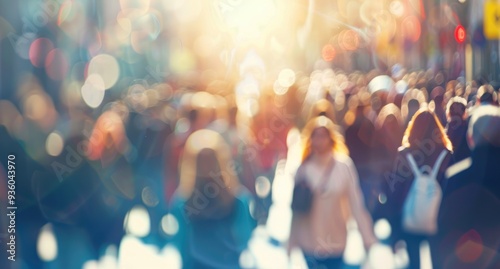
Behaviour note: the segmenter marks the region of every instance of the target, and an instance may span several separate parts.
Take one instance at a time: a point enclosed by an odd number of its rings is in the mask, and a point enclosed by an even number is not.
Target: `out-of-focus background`
[[[404,243],[391,247],[387,243],[392,227],[384,216],[386,175],[390,172],[404,130],[415,111],[424,106],[432,106],[444,126],[446,102],[453,96],[462,96],[473,107],[478,87],[488,82],[496,91],[500,83],[500,25],[498,18],[500,4],[494,1],[448,0],[302,0],[296,1],[274,0],[24,0],[12,1],[0,0],[0,221],[0,268],[49,269],[182,268],[181,251],[172,243],[185,224],[172,212],[187,138],[198,129],[209,129],[221,134],[228,146],[238,183],[246,188],[249,198],[248,209],[255,224],[247,247],[238,258],[241,268],[306,268],[299,249],[288,255],[286,246],[290,231],[293,176],[301,160],[300,132],[315,109],[331,118],[342,130],[358,173],[366,207],[374,220],[374,230],[381,243],[366,254],[355,222],[350,222],[347,248],[344,256],[345,268],[406,268],[408,261]],[[8,260],[10,244],[7,172],[15,168],[15,262]],[[430,268],[429,248],[422,245],[422,268]],[[15,155],[15,167],[8,168],[8,155]]]

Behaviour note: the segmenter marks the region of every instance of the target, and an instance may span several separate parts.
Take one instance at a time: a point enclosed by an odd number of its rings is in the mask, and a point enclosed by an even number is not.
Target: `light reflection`
[[[39,38],[35,40],[34,40],[31,44],[29,52],[29,58],[32,64],[36,67],[43,67],[45,64],[45,60],[47,56],[48,53],[54,49],[54,45],[50,39],[44,38]]]
[[[147,236],[150,232],[150,219],[149,215],[147,211],[144,207],[140,206],[136,206],[130,210],[127,215],[124,222],[124,227],[128,234],[139,237],[143,237]]]
[[[57,156],[62,152],[64,145],[64,141],[61,135],[57,132],[53,132],[47,137],[46,141],[46,145],[45,145],[47,153],[52,156]]]
[[[271,184],[268,178],[267,178],[263,176],[258,176],[255,183],[255,189],[257,194],[260,198],[264,198],[268,196],[270,192],[271,188]]]
[[[24,104],[24,110],[27,117],[34,120],[40,120],[44,118],[48,115],[48,108],[45,100],[45,96],[40,93],[33,93],[26,98]]]
[[[176,218],[176,217],[171,214],[168,214],[164,216],[161,221],[161,227],[164,233],[170,236],[172,236],[176,235],[179,229],[179,224]]]
[[[104,89],[108,89],[114,86],[118,79],[119,78],[120,70],[117,60],[113,56],[106,54],[101,54],[94,57],[90,62],[88,68],[88,76],[95,75],[99,75],[104,83]]]
[[[380,240],[386,240],[391,234],[391,227],[387,219],[379,219],[374,225],[374,230],[376,237]]]
[[[81,94],[82,98],[87,105],[92,108],[96,108],[101,105],[101,104],[104,99],[105,93],[105,85],[103,80],[99,74],[93,74],[89,75],[84,84],[81,88]]]
[[[43,261],[48,262],[55,260],[57,256],[58,252],[58,247],[56,238],[51,224],[45,224],[40,231],[37,242],[37,251],[38,255]]]

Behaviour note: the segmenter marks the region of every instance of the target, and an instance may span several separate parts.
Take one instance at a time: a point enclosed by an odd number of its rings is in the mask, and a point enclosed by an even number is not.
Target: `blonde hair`
[[[303,148],[302,161],[306,160],[310,157],[312,153],[311,144],[311,137],[313,133],[316,129],[323,128],[327,130],[332,141],[332,153],[337,154],[341,154],[348,155],[349,153],[347,146],[345,145],[344,138],[339,130],[340,127],[336,126],[328,117],[320,116],[310,119],[302,131],[303,143]]]
[[[440,144],[451,152],[453,149],[452,144],[447,135],[443,127],[434,112],[427,108],[422,108],[416,112],[409,123],[404,135],[402,142],[402,146],[409,148],[414,147],[416,142],[421,141],[425,139],[433,139],[436,132],[438,136],[438,139],[434,139],[434,142]]]

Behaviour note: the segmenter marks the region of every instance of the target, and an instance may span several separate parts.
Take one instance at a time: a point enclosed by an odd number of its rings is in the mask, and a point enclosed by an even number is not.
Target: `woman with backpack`
[[[442,196],[442,192],[445,172],[452,157],[452,145],[436,115],[429,108],[421,108],[413,116],[406,129],[392,172],[386,174],[388,201],[392,214],[388,219],[391,224],[393,242],[401,239],[405,241],[409,259],[409,269],[420,269],[420,244],[425,240],[429,241],[431,255],[436,252],[434,238],[437,233],[437,218]],[[432,262],[436,265],[436,257],[432,256]]]
[[[291,232],[289,243],[289,250],[297,247],[302,249],[309,268],[342,268],[342,261],[347,239],[347,230],[346,225],[350,212],[356,221],[364,242],[365,247],[368,248],[376,242],[371,218],[365,207],[357,173],[354,164],[350,158],[342,136],[336,131],[334,123],[325,116],[320,116],[310,120],[305,127],[303,133],[305,139],[302,163],[298,169],[295,180],[294,197],[292,203],[293,214]]]

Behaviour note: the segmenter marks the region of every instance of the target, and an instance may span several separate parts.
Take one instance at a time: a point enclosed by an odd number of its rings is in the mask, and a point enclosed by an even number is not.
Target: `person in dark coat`
[[[447,121],[446,132],[449,138],[452,143],[454,151],[454,162],[457,162],[469,157],[471,153],[467,143],[466,135],[468,126],[468,122],[466,110],[467,105],[466,100],[462,97],[457,96],[450,99],[447,105]]]
[[[403,210],[403,206],[408,196],[415,177],[406,156],[410,153],[419,168],[427,165],[433,168],[442,152],[446,152],[444,159],[439,167],[436,180],[440,183],[441,189],[443,189],[444,174],[452,157],[452,146],[442,126],[434,113],[429,108],[422,108],[415,113],[408,125],[403,138],[402,145],[398,151],[398,155],[394,164],[392,172],[385,175],[388,186],[388,203],[391,208],[392,215],[388,217],[392,228],[392,241],[405,240],[410,263],[408,268],[413,269],[420,269],[420,243],[426,239],[429,243],[432,256],[431,256],[434,265],[436,256],[434,254],[434,235],[416,233],[405,230],[402,226]]]
[[[470,148],[472,152],[471,157],[463,160],[450,167],[446,172],[447,182],[439,217],[440,235],[439,246],[437,254],[440,258],[440,269],[460,269],[464,268],[487,269],[500,268],[500,164],[500,108],[492,105],[486,105],[478,108],[472,114],[467,133]]]

